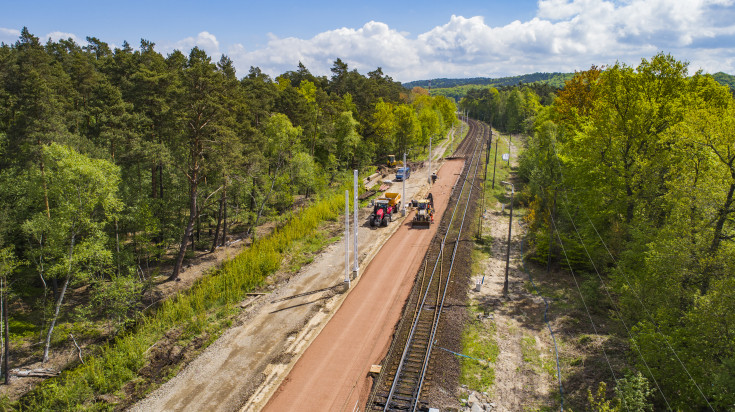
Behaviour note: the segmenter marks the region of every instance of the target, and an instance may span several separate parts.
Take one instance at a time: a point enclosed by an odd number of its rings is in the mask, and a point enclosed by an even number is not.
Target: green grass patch
[[[495,329],[494,325],[487,325],[478,320],[474,320],[467,323],[462,335],[462,353],[468,356],[486,361],[492,364],[495,363],[499,354],[499,348],[495,336]],[[490,389],[494,383],[495,377],[495,372],[493,367],[479,362],[475,360],[461,357],[461,370],[460,383],[466,385],[471,390],[484,392]],[[470,314],[472,315],[481,309],[470,307]]]
[[[554,360],[548,356],[542,356],[541,352],[538,348],[536,338],[529,336],[524,336],[521,341],[521,350],[523,361],[530,365],[536,372],[544,372],[550,375],[551,377],[556,378],[556,365]]]

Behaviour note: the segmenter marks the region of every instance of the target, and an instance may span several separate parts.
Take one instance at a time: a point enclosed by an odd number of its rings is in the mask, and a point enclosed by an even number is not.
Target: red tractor
[[[369,222],[371,227],[380,226],[387,226],[388,222],[392,221],[392,216],[400,211],[400,194],[396,193],[385,193],[385,196],[380,198],[375,201],[373,213],[369,216]]]

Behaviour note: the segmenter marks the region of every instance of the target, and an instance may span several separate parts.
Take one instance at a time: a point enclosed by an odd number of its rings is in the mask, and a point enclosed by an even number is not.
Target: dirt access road
[[[213,411],[233,411],[244,407],[253,410],[259,410],[265,404],[306,349],[349,295],[344,293],[344,261],[343,242],[336,242],[317,256],[313,262],[294,274],[287,274],[279,284],[274,284],[272,293],[250,299],[240,304],[245,308],[235,324],[176,376],[130,408],[134,411],[202,410]],[[402,220],[390,224],[385,228],[370,228],[367,224],[368,208],[363,208],[359,214],[360,267],[364,268],[378,252],[387,239],[400,227]],[[417,198],[428,189],[426,167],[414,171],[406,186],[406,199]],[[446,147],[446,141],[434,149],[434,158],[440,157]],[[352,282],[352,290],[359,286],[363,275]],[[400,191],[401,184],[392,187]]]
[[[553,344],[543,321],[544,301],[528,289],[528,276],[523,270],[521,260],[521,244],[523,229],[520,224],[522,220],[516,210],[513,217],[509,272],[509,295],[505,298],[503,291],[508,240],[509,208],[498,202],[489,204],[483,215],[483,232],[492,239],[490,256],[478,262],[481,270],[475,281],[481,281],[483,273],[485,277],[480,291],[471,290],[469,298],[490,316],[482,320],[498,344],[499,353],[496,361],[492,366],[495,372],[494,384],[489,393],[475,393],[474,397],[494,406],[493,411],[506,412],[525,410],[541,410],[546,407],[559,407],[552,395],[556,389],[553,362]],[[510,163],[517,168],[518,138],[513,138]],[[510,181],[517,183],[515,173],[511,172]],[[499,138],[497,133],[496,138],[508,139],[505,135]]]
[[[435,222],[429,229],[411,229],[412,212],[398,230],[386,243],[365,271],[361,282],[349,295],[340,309],[305,352],[264,410],[273,412],[294,410],[307,411],[352,411],[356,405],[365,405],[373,380],[367,376],[371,365],[380,363],[387,351],[396,325],[429,245],[437,230],[438,223],[446,208],[452,189],[464,165],[464,159],[446,161],[439,171],[440,178],[431,190],[436,207]]]

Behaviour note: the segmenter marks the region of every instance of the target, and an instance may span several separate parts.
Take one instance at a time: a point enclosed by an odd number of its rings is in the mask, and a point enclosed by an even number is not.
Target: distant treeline
[[[537,73],[506,77],[494,78],[479,77],[462,79],[454,79],[442,78],[427,80],[420,80],[404,83],[403,86],[409,89],[415,87],[430,88],[430,94],[434,96],[444,96],[459,101],[471,90],[495,88],[499,90],[507,89],[522,85],[534,87],[536,92],[540,97],[565,87],[565,82],[573,77],[575,73],[541,73]],[[721,84],[729,86],[731,91],[735,94],[735,76],[721,72],[712,75],[715,80]]]
[[[443,78],[427,80],[420,80],[404,83],[404,87],[409,89],[417,86],[428,89],[430,84],[432,89],[450,88],[458,86],[490,86],[497,87],[518,85],[520,83],[534,83],[538,82],[547,83],[558,88],[563,87],[565,81],[573,77],[574,73],[562,73],[558,72],[550,73],[542,73],[538,72],[536,73],[508,77],[494,78],[480,77],[461,79],[453,79]]]

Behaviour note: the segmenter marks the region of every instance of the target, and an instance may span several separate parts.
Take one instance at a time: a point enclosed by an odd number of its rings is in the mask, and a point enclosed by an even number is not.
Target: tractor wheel
[[[374,219],[370,218],[369,221],[370,227],[374,227],[375,225]]]
[[[382,220],[382,226],[385,227],[388,225],[388,218],[386,217],[385,216]]]

